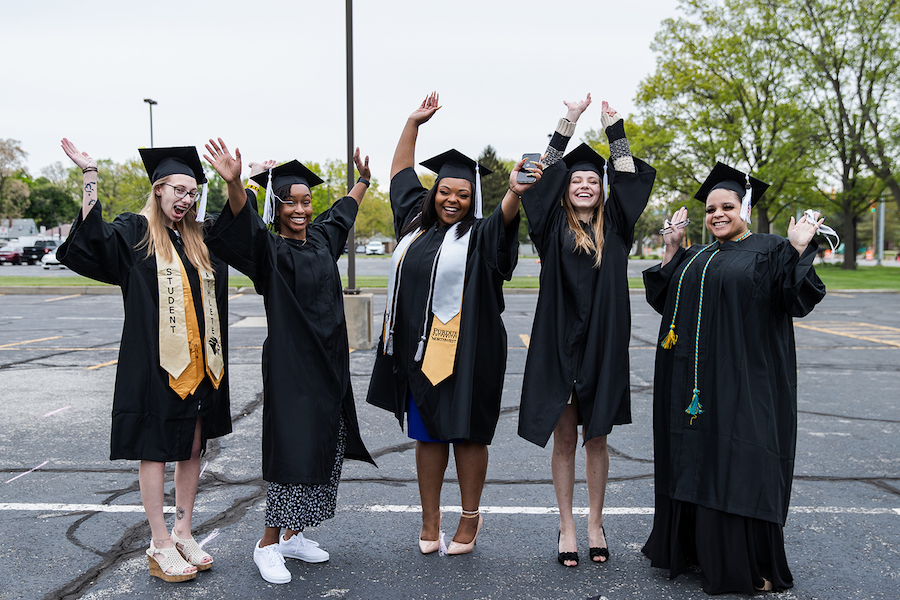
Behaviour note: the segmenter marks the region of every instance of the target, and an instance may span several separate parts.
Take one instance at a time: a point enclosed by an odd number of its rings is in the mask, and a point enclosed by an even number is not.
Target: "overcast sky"
[[[50,163],[67,160],[58,143],[63,135],[94,157],[121,161],[138,156],[137,147],[150,145],[149,107],[142,99],[152,97],[154,145],[202,145],[211,136],[241,148],[245,162],[262,159],[316,161],[346,158],[345,2],[338,0],[203,1],[33,0],[3,3],[3,90],[0,99],[0,138],[18,139],[28,155],[28,168],[33,176]],[[416,157],[418,162],[453,146],[474,158],[490,143],[502,158],[517,158],[524,152],[542,151],[557,119],[566,112],[561,100],[581,98],[590,91],[595,102],[579,122],[578,137],[589,127],[599,127],[600,101],[606,99],[623,114],[633,113],[637,84],[654,70],[655,58],[649,47],[663,19],[681,15],[676,0],[632,0],[616,2],[589,0],[499,2],[488,0],[355,0],[354,7],[355,142],[370,158],[375,176],[387,183],[392,153],[405,120],[430,90],[439,91],[443,108],[420,131]]]

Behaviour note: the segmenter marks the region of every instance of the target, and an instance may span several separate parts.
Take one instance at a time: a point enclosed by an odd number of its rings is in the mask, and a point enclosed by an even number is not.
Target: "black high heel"
[[[610,555],[608,548],[608,540],[606,537],[605,529],[602,525],[601,527],[607,547],[589,547],[589,554],[591,561],[598,564],[602,564],[609,561]],[[605,558],[602,561],[594,560],[598,557]]]
[[[568,568],[573,568],[578,566],[579,559],[577,552],[558,552],[558,556],[557,559],[560,564]],[[568,565],[564,563],[567,561],[573,561],[576,563],[573,565]],[[558,531],[558,545],[561,535],[561,531]]]

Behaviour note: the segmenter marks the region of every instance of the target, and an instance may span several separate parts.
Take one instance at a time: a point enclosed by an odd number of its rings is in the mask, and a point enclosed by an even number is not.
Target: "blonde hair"
[[[569,198],[567,187],[563,195],[562,204],[565,211],[569,230],[573,236],[576,250],[589,254],[594,254],[594,268],[599,268],[602,260],[602,253],[605,241],[603,232],[604,218],[603,208],[605,203],[605,192],[601,187],[600,196],[589,223],[594,233],[593,240],[583,229]]]
[[[173,248],[166,230],[165,219],[159,200],[158,189],[170,180],[170,176],[166,176],[154,182],[149,193],[144,206],[139,213],[148,220],[148,230],[136,247],[138,249],[147,248],[146,258],[154,257],[157,252],[166,260],[170,261],[174,258],[172,254]],[[181,236],[186,255],[195,268],[209,271],[213,270],[200,226],[196,220],[197,204],[195,203],[175,225]]]

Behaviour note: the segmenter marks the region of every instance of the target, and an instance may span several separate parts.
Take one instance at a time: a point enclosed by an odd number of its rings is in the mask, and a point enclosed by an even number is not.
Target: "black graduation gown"
[[[654,420],[655,493],[728,513],[784,525],[788,510],[796,444],[797,383],[795,347],[792,318],[806,316],[825,295],[825,289],[813,266],[817,245],[813,241],[801,257],[785,238],[767,234],[755,234],[739,242],[715,243],[687,269],[681,288],[675,332],[679,339],[672,349],[657,348],[654,383]],[[647,301],[662,315],[660,338],[668,332],[677,295],[677,282],[688,260],[703,248],[694,245],[688,250],[680,249],[668,264],[654,266],[644,272]],[[699,400],[704,412],[693,419],[685,411],[691,402],[694,383],[694,359],[701,276],[709,255],[718,248],[720,252],[709,262],[704,285],[698,366]]]
[[[264,401],[262,447],[264,480],[277,483],[319,485],[329,483],[336,456],[339,425],[342,411],[347,421],[348,432],[346,457],[374,463],[361,439],[350,381],[348,341],[340,276],[337,263],[358,210],[357,202],[348,196],[338,200],[308,226],[306,243],[272,234],[252,207],[253,194],[248,192],[248,201],[236,217],[226,208],[210,233],[208,244],[226,261],[251,279],[265,303],[268,335],[263,347],[262,364]]]
[[[120,286],[124,301],[124,321],[117,366],[112,414],[110,458],[169,462],[189,459],[198,414],[201,420],[202,445],[205,450],[206,440],[232,432],[230,410],[227,359],[228,349],[227,313],[227,265],[210,251],[215,277],[216,298],[226,368],[217,391],[206,376],[194,394],[183,400],[170,388],[167,373],[159,364],[158,314],[159,297],[155,256],[146,257],[146,249],[135,249],[147,230],[147,219],[141,215],[130,213],[119,215],[111,224],[103,221],[99,201],[83,220],[80,210],[66,241],[56,250],[60,262],[79,274],[103,282]],[[170,236],[185,268],[190,284],[197,321],[202,334],[205,330],[199,274],[185,254],[182,244],[171,229]]]
[[[630,374],[628,348],[630,336],[630,307],[627,277],[627,260],[633,242],[634,228],[649,199],[656,171],[640,159],[634,159],[636,173],[618,172],[609,167],[610,196],[604,208],[604,244],[601,267],[594,268],[594,257],[576,249],[561,202],[568,180],[567,165],[561,160],[546,170],[541,180],[525,193],[522,200],[528,218],[530,234],[541,258],[540,290],[526,362],[518,428],[519,436],[542,447],[546,445],[573,391],[576,395],[586,440],[609,434],[614,425],[630,423]],[[593,230],[585,226],[590,236]]]
[[[421,371],[421,362],[413,361],[423,329],[433,260],[446,232],[446,227],[433,226],[416,239],[407,250],[398,293],[392,355],[385,355],[383,333],[380,341],[367,399],[369,403],[395,413],[402,427],[408,389],[412,392],[429,436],[441,440],[463,439],[487,445],[491,443],[499,417],[507,353],[507,335],[501,317],[504,306],[502,282],[509,279],[516,265],[518,242],[518,217],[506,227],[503,223],[503,215],[499,206],[490,216],[476,221],[471,230],[465,276],[460,331],[453,374],[434,387]],[[426,193],[412,167],[398,172],[391,182],[390,192],[397,238],[405,224],[416,215]],[[429,327],[433,316],[429,309],[427,322]]]

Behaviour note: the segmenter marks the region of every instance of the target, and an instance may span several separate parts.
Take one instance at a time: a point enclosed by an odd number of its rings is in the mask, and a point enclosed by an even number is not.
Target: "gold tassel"
[[[671,325],[668,333],[661,341],[661,345],[664,349],[668,350],[672,348],[676,344],[678,337],[674,331],[674,325],[675,324]]]

